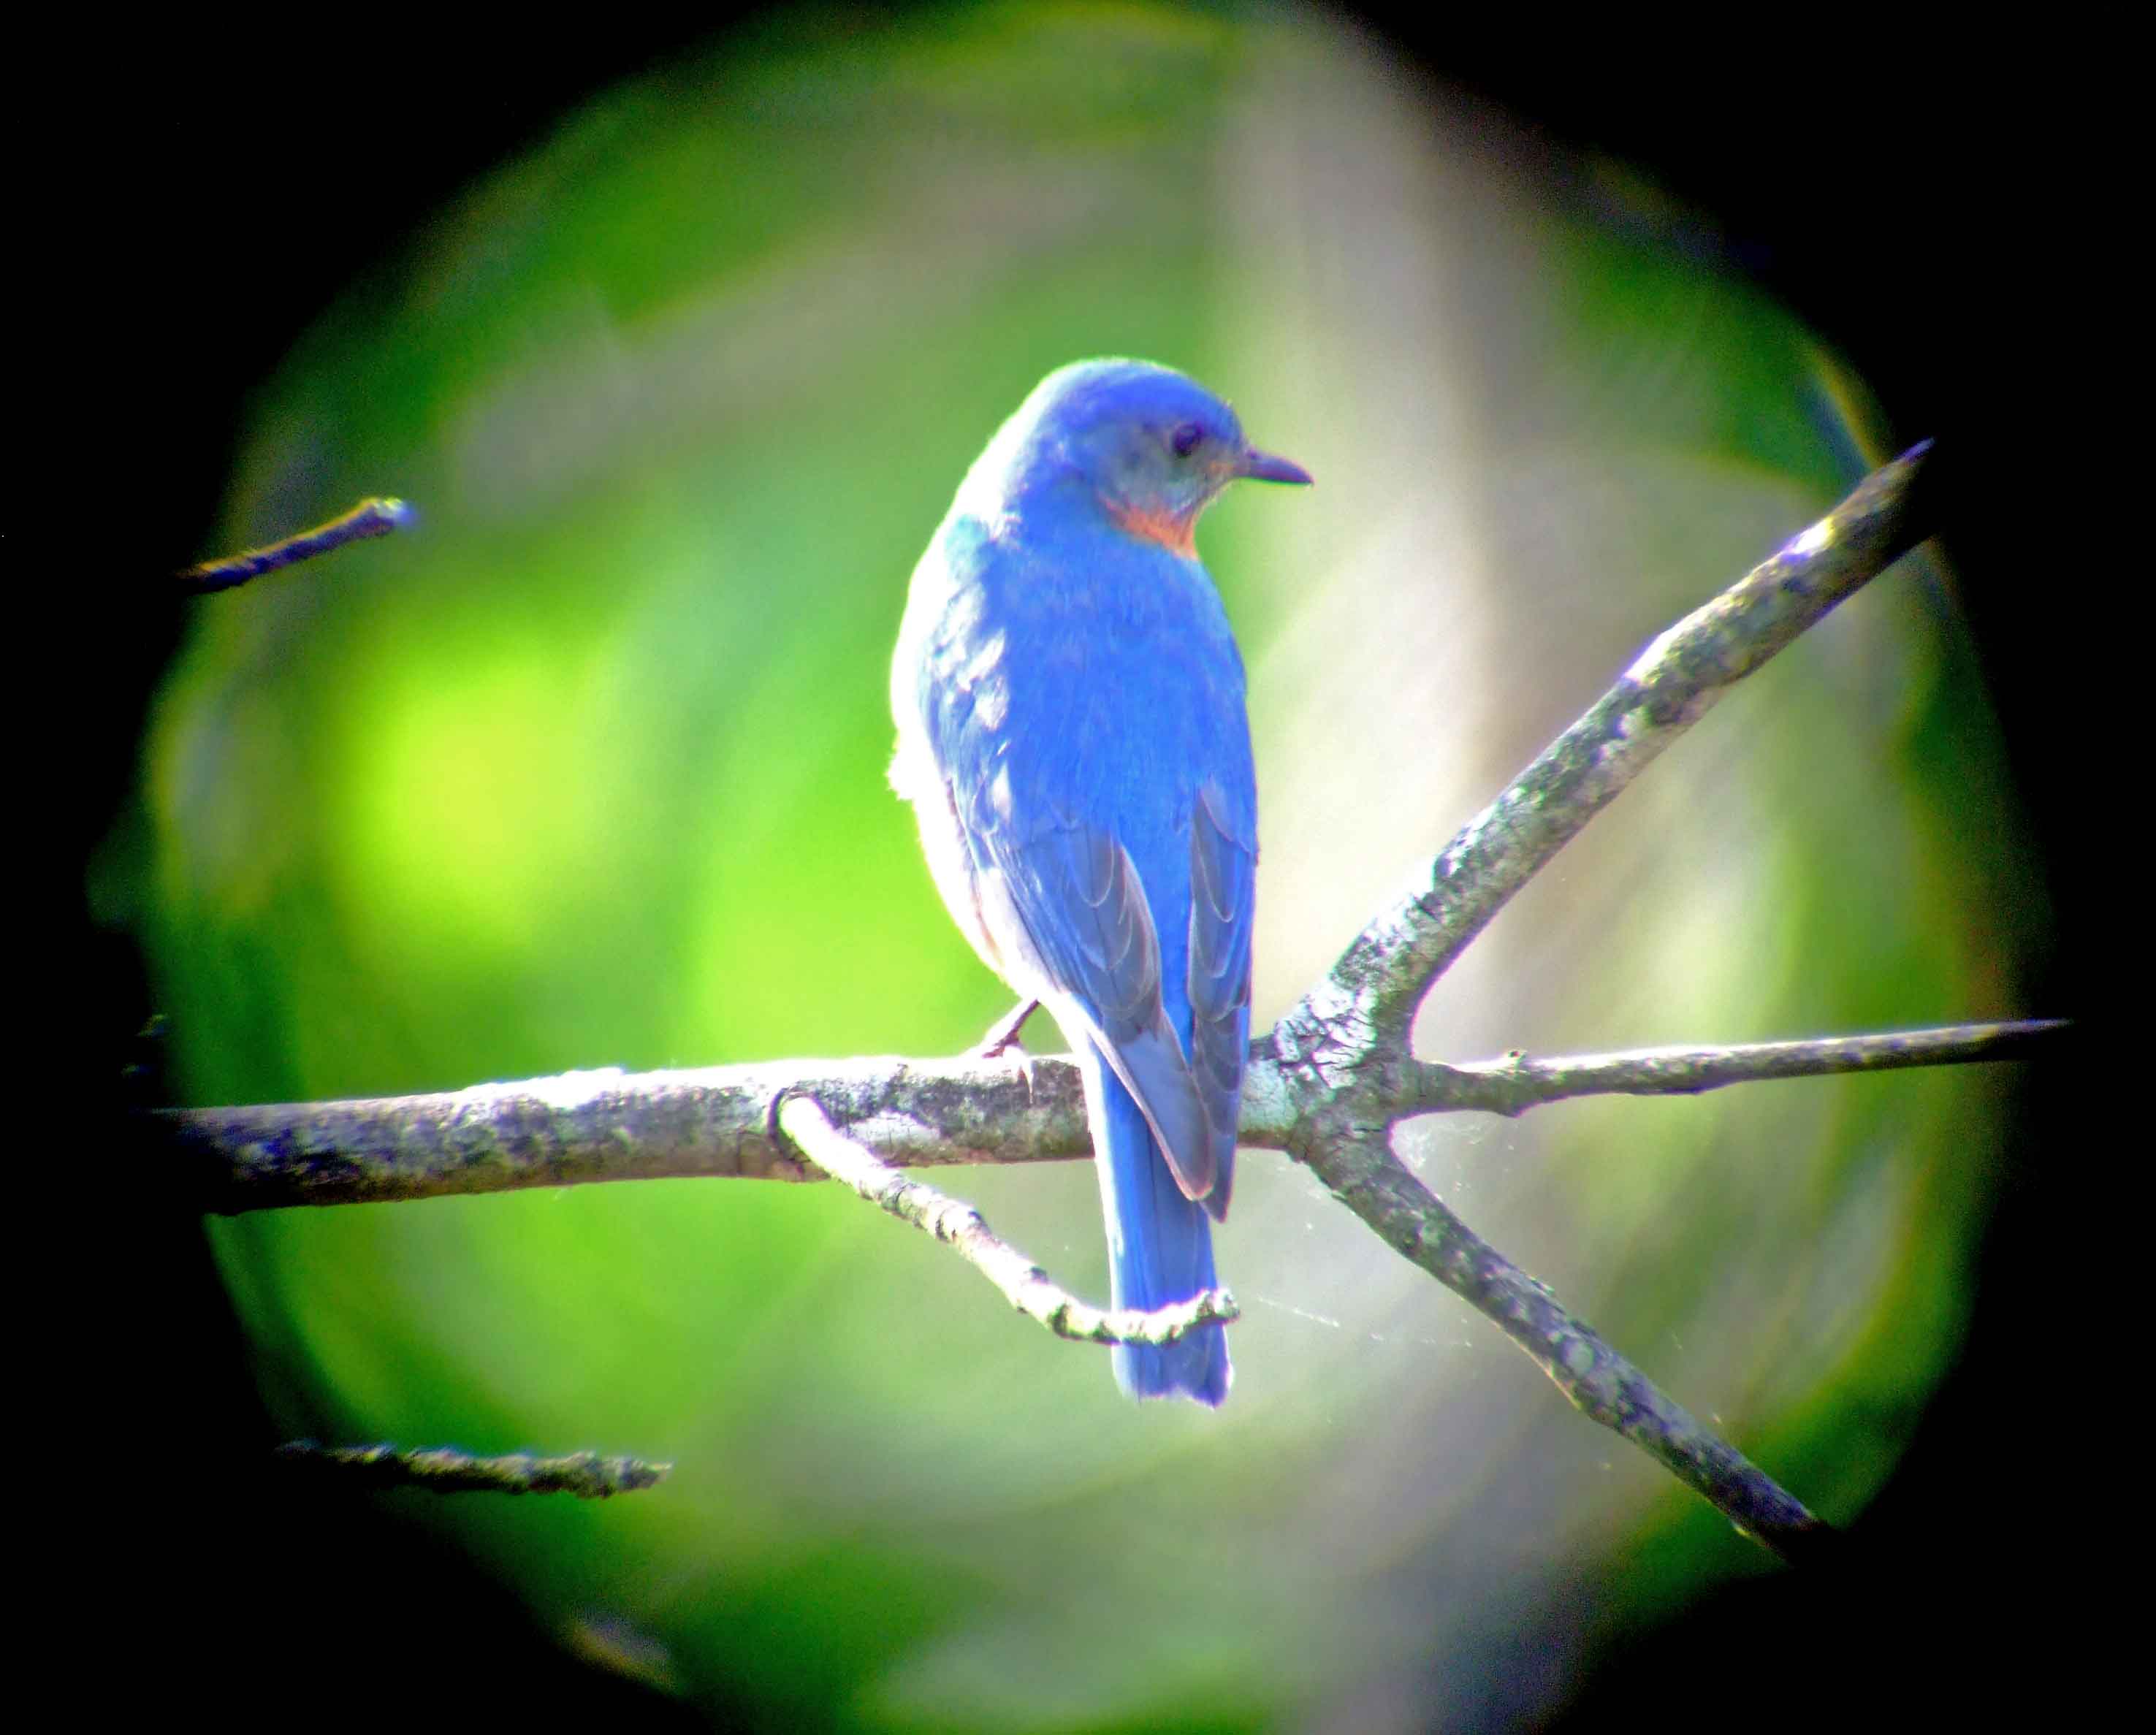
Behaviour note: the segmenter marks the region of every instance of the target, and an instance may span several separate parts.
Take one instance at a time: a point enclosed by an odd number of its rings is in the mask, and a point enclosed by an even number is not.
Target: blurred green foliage
[[[376,492],[415,500],[422,527],[205,604],[159,705],[144,758],[149,835],[117,839],[100,896],[146,937],[192,1101],[396,1093],[579,1068],[962,1047],[1005,1004],[936,903],[905,812],[885,790],[886,661],[910,568],[971,457],[1040,374],[1081,354],[1137,352],[1179,364],[1236,398],[1255,437],[1310,464],[1319,489],[1223,506],[1204,542],[1250,660],[1265,828],[1259,1014],[1278,1010],[1365,913],[1663,625],[1797,530],[1861,468],[1862,394],[1787,316],[1682,243],[1682,217],[1611,171],[1588,203],[1482,150],[1498,119],[1447,106],[1314,14],[1129,8],[973,10],[906,27],[778,24],[603,99],[470,194],[329,313],[262,394],[227,517],[230,545],[270,540]],[[680,1461],[662,1490],[603,1505],[382,1496],[495,1566],[565,1643],[682,1692],[762,1704],[778,1725],[1253,1727],[1351,1703],[1374,1681],[1468,1724],[1551,1584],[1608,1567],[1612,1623],[1757,1563],[1714,1516],[1564,1406],[1478,1319],[1393,1260],[1291,1165],[1252,1153],[1220,1256],[1245,1304],[1236,1394],[1219,1415],[1124,1403],[1101,1358],[1011,1317],[959,1264],[830,1188],[668,1183],[252,1217],[208,1224],[273,1408],[295,1435],[635,1452]],[[1730,701],[1522,898],[1432,1002],[1423,1043],[1446,1055],[1851,1029],[2012,1010],[2011,930],[2031,921],[1986,720],[1938,572],[1887,579]],[[1525,1127],[1419,1127],[1404,1147],[1431,1183],[1830,1517],[1850,1517],[1886,1473],[1954,1343],[1992,1131],[1984,1077],[1903,1075],[1550,1110]],[[1064,1281],[1105,1288],[1092,1178],[1080,1166],[953,1179]],[[1553,1691],[1581,1631],[1548,1630]]]

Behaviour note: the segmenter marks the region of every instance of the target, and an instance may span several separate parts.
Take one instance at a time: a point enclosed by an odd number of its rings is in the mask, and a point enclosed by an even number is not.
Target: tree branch
[[[1046,1161],[1091,1157],[1077,1068],[1062,1056],[1032,1059],[1032,1090],[1014,1068],[967,1056],[947,1062],[892,1060],[798,1063],[634,1075],[611,1070],[433,1096],[245,1108],[162,1111],[158,1116],[204,1173],[207,1196],[223,1211],[434,1197],[604,1181],[696,1176],[811,1179],[825,1173],[960,1251],[1022,1312],[1065,1338],[1096,1342],[1167,1341],[1208,1320],[1238,1317],[1232,1296],[1217,1291],[1153,1314],[1096,1309],[1060,1290],[965,1205],[898,1173],[861,1142],[872,1137],[911,1165]],[[1564,1308],[1550,1291],[1477,1237],[1365,1129],[1310,1163],[1338,1199],[1404,1256],[1453,1289],[1512,1338],[1584,1414],[1633,1440],[1779,1555],[1799,1558],[1826,1527]],[[2070,1032],[2066,1020],[2030,1020],[1784,1043],[1655,1050],[1533,1060],[1522,1055],[1458,1067],[1416,1061],[1404,1072],[1409,1090],[1388,1118],[1462,1108],[1509,1114],[1573,1095],[1699,1091],[1748,1080],[2022,1058]],[[1262,1057],[1250,1072],[1240,1143],[1295,1151],[1298,1126],[1280,1112],[1287,1081]],[[372,1471],[380,1448],[350,1449],[337,1461]],[[836,1118],[811,1092],[841,1106]]]
[[[814,1096],[836,1126],[902,1168],[1090,1159],[1080,1074],[1066,1056],[1029,1056],[1032,1086],[1009,1062],[954,1059],[808,1060],[636,1074],[610,1068],[415,1096],[160,1111],[151,1118],[174,1160],[193,1172],[182,1189],[196,1208],[221,1214],[292,1207],[403,1201],[571,1185],[666,1178],[821,1179],[790,1142],[773,1137],[769,1104],[783,1094]],[[2065,1020],[2027,1020],[1785,1043],[1645,1050],[1538,1060],[1523,1055],[1460,1065],[1414,1060],[1401,1070],[1387,1117],[1466,1109],[1510,1115],[1573,1095],[1691,1093],[1749,1080],[2025,1058],[2071,1033]],[[1274,1061],[1270,1032],[1254,1042],[1238,1137],[1242,1147],[1294,1151],[1297,1122],[1286,1076]]]
[[[1102,1344],[1170,1342],[1204,1323],[1236,1320],[1240,1311],[1227,1291],[1214,1289],[1157,1311],[1096,1309],[1054,1285],[1036,1265],[993,1235],[978,1212],[886,1164],[863,1144],[843,1132],[811,1096],[790,1092],[779,1102],[775,1120],[808,1160],[870,1202],[945,1243],[989,1279],[1017,1310],[1065,1339]]]
[[[1543,1059],[1520,1053],[1462,1066],[1416,1060],[1408,1074],[1408,1095],[1398,1106],[1409,1111],[1482,1111],[1512,1116],[1550,1101],[1588,1096],[1696,1094],[1742,1082],[2022,1058],[2071,1029],[2067,1019],[2035,1019],[1949,1026],[1897,1032],[1744,1045],[1656,1048]]]
[[[206,595],[238,586],[264,573],[325,554],[352,542],[380,536],[413,524],[417,516],[407,502],[396,498],[377,497],[365,500],[348,512],[325,524],[262,548],[247,551],[183,570],[175,575],[175,581],[191,594]]]
[[[311,1440],[295,1440],[275,1448],[278,1461],[336,1477],[341,1481],[376,1487],[420,1486],[439,1492],[567,1493],[583,1499],[600,1499],[651,1486],[670,1474],[672,1464],[587,1452],[551,1457],[524,1453],[482,1458],[454,1448],[401,1449],[388,1445],[331,1448]]]
[[[1866,477],[1838,506],[1733,585],[1659,636],[1600,700],[1544,751],[1419,875],[1425,882],[1368,926],[1309,995],[1281,1020],[1274,1036],[1284,1061],[1320,1065],[1341,1041],[1360,1051],[1381,1037],[1404,1049],[1409,1025],[1430,985],[1529,879],[1721,696],[1930,532],[1915,488],[1928,442]]]
[[[1254,1046],[1245,1082],[1240,1142],[1282,1149],[1302,1162],[1390,1245],[1492,1319],[1589,1415],[1636,1444],[1785,1558],[1809,1552],[1826,1527],[1560,1306],[1548,1289],[1481,1240],[1395,1158],[1388,1138],[1394,1123],[1419,1112],[1471,1107],[1510,1114],[1570,1095],[1698,1091],[1743,1080],[2007,1058],[2064,1034],[2053,1020],[1803,1041],[1438,1066],[1409,1053],[1411,1021],[1430,984],[1525,882],[1718,697],[1928,532],[1918,492],[1923,446],[1873,474],[1826,517],[1650,645],[1618,682],[1421,871],[1422,885],[1370,923],[1316,988]],[[1050,1160],[1087,1154],[1088,1137],[1077,1071],[1067,1060],[1034,1061],[1026,1071],[975,1057],[941,1063],[891,1060],[789,1063],[631,1076],[613,1070],[399,1100],[166,1112],[155,1120],[198,1169],[204,1208],[221,1212],[691,1174],[804,1178],[803,1159],[961,1250],[1020,1309],[1067,1337],[1156,1342],[1235,1311],[1219,1291],[1155,1316],[1103,1313],[1065,1296],[965,1207],[901,1174],[865,1148],[872,1144],[899,1164]]]
[[[1078,1070],[1062,1058],[1033,1061],[1031,1082],[1010,1063],[963,1057],[944,1061],[893,1059],[792,1062],[629,1075],[615,1068],[408,1097],[161,1111],[154,1119],[195,1175],[200,1208],[222,1214],[289,1206],[382,1202],[603,1182],[685,1178],[805,1178],[797,1149],[773,1137],[769,1106],[788,1091],[814,1096],[840,1125],[906,1167],[1078,1158],[1091,1154]]]
[[[1662,1392],[1640,1370],[1563,1306],[1549,1289],[1480,1239],[1399,1161],[1381,1134],[1346,1140],[1330,1152],[1325,1178],[1332,1193],[1395,1250],[1468,1301],[1523,1349],[1582,1413],[1634,1442],[1715,1505],[1736,1525],[1787,1560],[1807,1556],[1831,1531],[1799,1501]]]

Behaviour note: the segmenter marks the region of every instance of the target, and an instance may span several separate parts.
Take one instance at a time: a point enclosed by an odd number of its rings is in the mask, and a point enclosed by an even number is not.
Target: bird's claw
[[[1025,999],[990,1026],[972,1053],[972,1057],[982,1060],[1004,1060],[1013,1064],[1025,1082],[1029,1104],[1034,1096],[1034,1060],[1019,1040],[1024,1026],[1040,1005],[1038,999]]]
[[[1029,998],[1019,1002],[1012,1010],[990,1025],[973,1052],[975,1057],[984,1060],[1000,1058],[1014,1050],[1024,1055],[1020,1037],[1024,1025],[1040,1004],[1038,999]]]

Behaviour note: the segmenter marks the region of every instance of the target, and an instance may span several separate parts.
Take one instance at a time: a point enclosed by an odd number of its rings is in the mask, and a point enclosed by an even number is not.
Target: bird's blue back
[[[1237,842],[1255,851],[1255,793],[1240,659],[1217,593],[1202,568],[1163,549],[1094,526],[1046,529],[992,540],[977,519],[949,520],[929,557],[942,565],[953,598],[919,696],[939,759],[961,788],[987,788],[1003,773],[1011,793],[1006,824],[1021,839],[1074,818],[1103,826],[1118,838],[1137,866],[1157,920],[1163,992],[1179,1034],[1188,1040],[1187,932],[1158,912],[1188,910],[1191,813],[1199,784],[1209,779],[1225,794],[1224,814]]]

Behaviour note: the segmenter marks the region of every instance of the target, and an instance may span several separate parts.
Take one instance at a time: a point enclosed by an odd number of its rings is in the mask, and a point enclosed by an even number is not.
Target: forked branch
[[[1472,1304],[1521,1346],[1583,1411],[1648,1451],[1747,1532],[1787,1558],[1809,1551],[1826,1530],[1799,1502],[1675,1403],[1535,1281],[1477,1237],[1392,1153],[1390,1129],[1417,1114],[1466,1108],[1509,1115],[1565,1096],[1700,1091],[1745,1081],[2022,1057],[2067,1034],[2062,1022],[2039,1020],[1807,1040],[1442,1065],[1411,1055],[1409,1028],[1430,987],[1522,885],[1720,696],[1929,532],[1917,490],[1922,446],[1869,476],[1843,503],[1752,572],[1656,639],[1608,691],[1417,875],[1414,890],[1366,927],[1319,984],[1251,1048],[1240,1142],[1284,1150],[1305,1163],[1390,1246]],[[1067,1296],[964,1207],[890,1166],[1063,1159],[1089,1154],[1080,1081],[1068,1061],[1037,1060],[1024,1077],[1000,1063],[889,1060],[788,1063],[640,1075],[601,1071],[419,1098],[167,1112],[157,1122],[197,1171],[203,1209],[231,1211],[684,1175],[802,1179],[820,1169],[962,1251],[1021,1310],[1064,1335],[1092,1342],[1161,1342],[1205,1320],[1235,1317],[1222,1291],[1153,1316],[1105,1313]]]

